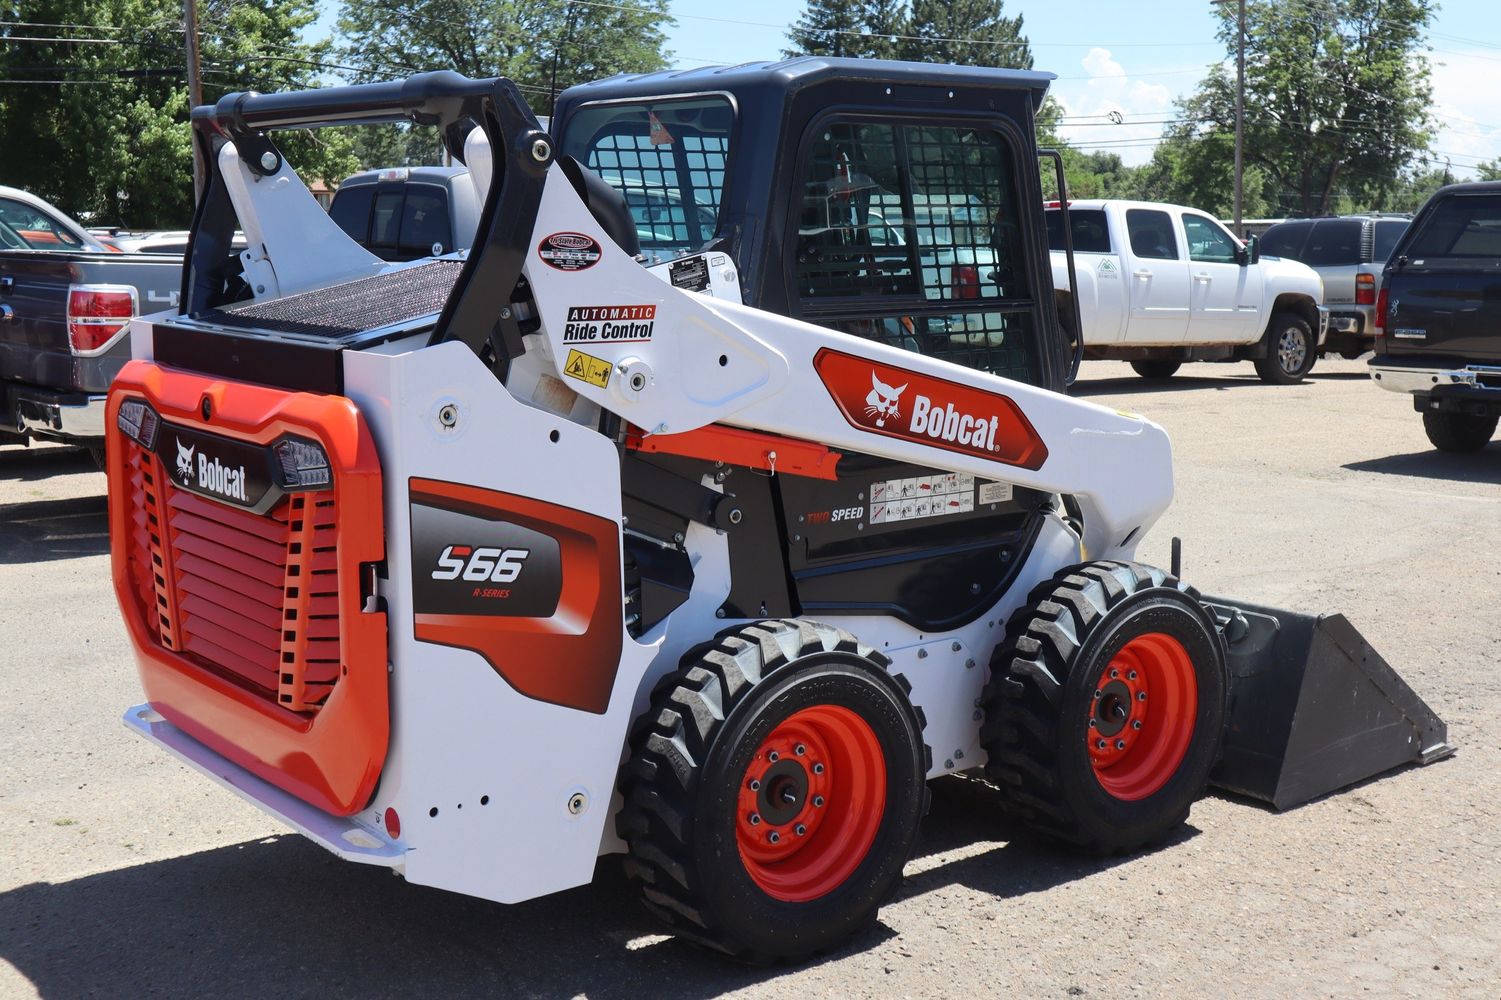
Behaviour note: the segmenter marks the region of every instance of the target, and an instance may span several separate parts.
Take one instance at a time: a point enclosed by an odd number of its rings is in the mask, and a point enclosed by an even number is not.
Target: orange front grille
[[[176,651],[293,712],[316,713],[340,677],[341,660],[335,499],[333,493],[293,493],[265,515],[258,515],[175,488],[156,457],[130,443],[130,567],[152,636],[164,648]]]

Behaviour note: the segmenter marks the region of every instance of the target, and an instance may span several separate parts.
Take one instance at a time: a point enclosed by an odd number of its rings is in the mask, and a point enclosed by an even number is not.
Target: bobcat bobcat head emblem
[[[177,455],[176,470],[177,476],[186,483],[192,476],[196,445],[185,447],[177,440]]]
[[[876,427],[884,427],[887,418],[897,418],[901,416],[898,406],[900,396],[907,387],[907,383],[895,388],[880,381],[872,369],[872,390],[866,397],[866,415],[875,418]]]

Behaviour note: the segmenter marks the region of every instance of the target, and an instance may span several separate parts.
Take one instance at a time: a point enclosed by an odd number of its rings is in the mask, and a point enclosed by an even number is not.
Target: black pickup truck
[[[103,439],[105,394],[111,381],[131,355],[126,330],[132,316],[160,311],[177,303],[183,263],[179,255],[114,253],[46,202],[15,189],[0,187],[0,444],[26,444],[36,438],[86,446],[99,458]]]
[[[1389,257],[1378,298],[1376,354],[1368,364],[1373,379],[1385,389],[1411,395],[1432,445],[1446,452],[1473,452],[1484,448],[1494,435],[1501,412],[1501,182],[1458,184],[1438,190],[1420,211]]]

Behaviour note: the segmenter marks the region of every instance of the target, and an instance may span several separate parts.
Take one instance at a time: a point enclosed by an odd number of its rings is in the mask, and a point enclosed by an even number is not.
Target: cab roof
[[[805,88],[833,81],[883,82],[899,87],[929,86],[1031,91],[1034,110],[1040,108],[1054,74],[1046,72],[885,60],[805,56],[790,59],[659,71],[642,74],[624,74],[571,87],[559,97],[559,112],[565,104],[680,94],[727,91],[744,96],[755,94],[768,98],[780,95],[783,100]]]

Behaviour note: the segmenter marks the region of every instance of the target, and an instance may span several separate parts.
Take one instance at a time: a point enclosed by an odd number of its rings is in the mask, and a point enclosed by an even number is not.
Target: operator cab
[[[551,128],[561,150],[620,193],[646,264],[657,265],[706,252],[724,252],[736,267],[745,304],[1035,385],[1061,389],[1067,365],[1065,339],[1058,329],[1045,232],[1041,232],[1034,124],[1051,74],[996,69],[808,57],[784,61],[620,77],[574,86],[560,95]]]

